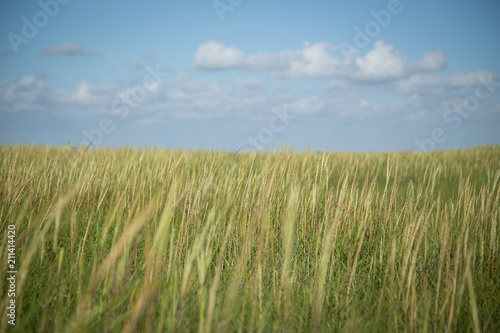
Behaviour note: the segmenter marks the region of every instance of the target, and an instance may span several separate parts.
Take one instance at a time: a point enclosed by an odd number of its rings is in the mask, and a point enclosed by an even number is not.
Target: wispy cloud
[[[314,92],[305,92],[298,89],[286,89],[266,84],[254,78],[246,77],[236,78],[231,84],[211,83],[182,74],[161,83],[156,89],[149,91],[147,98],[131,110],[136,119],[163,118],[205,119],[232,116],[253,119],[261,119],[266,112],[287,103],[290,111],[296,114],[317,114],[340,118],[347,117],[359,119],[369,119],[389,117],[398,117],[412,121],[418,119],[430,119],[438,117],[452,105],[470,95],[478,87],[482,87],[482,78],[490,77],[491,73],[479,71],[470,73],[458,73],[448,76],[438,76],[427,74],[419,74],[409,78],[387,83],[372,84],[368,93],[366,83],[333,80]],[[83,80],[71,90],[55,89],[46,80],[33,76],[29,76],[21,79],[0,81],[0,110],[7,113],[29,111],[52,112],[63,114],[67,117],[84,117],[91,114],[111,115],[123,105],[114,105],[113,101],[118,97],[123,101],[134,104],[134,89],[119,91],[113,87],[95,85]],[[488,113],[500,113],[500,101],[496,98],[484,102],[481,106],[483,117]],[[374,88],[378,94],[383,94],[384,98],[373,98]]]
[[[142,62],[138,60],[134,60],[134,61],[128,63],[127,65],[127,69],[134,70],[141,70],[145,68],[145,66]]]
[[[470,88],[481,85],[485,81],[488,76],[494,74],[481,70],[467,73],[458,72],[449,76],[421,74],[411,76],[411,77],[400,80],[395,84],[395,90],[405,94],[438,92],[442,94],[443,93],[442,89],[448,89],[446,90]]]
[[[79,55],[86,56],[98,55],[99,54],[95,51],[84,48],[81,44],[63,43],[59,44],[61,45],[44,47],[41,52],[45,55],[52,55],[75,56]]]
[[[128,70],[143,70],[148,64],[152,64],[155,58],[154,54],[150,53],[148,53],[143,55],[139,58],[129,62],[126,66]]]

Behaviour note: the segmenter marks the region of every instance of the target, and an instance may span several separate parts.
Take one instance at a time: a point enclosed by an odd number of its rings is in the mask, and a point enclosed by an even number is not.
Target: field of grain
[[[0,285],[0,331],[22,332],[114,332],[144,332],[321,331],[396,331],[406,332],[447,331],[500,331],[500,146],[492,146],[441,152],[343,153],[293,152],[287,148],[267,153],[232,153],[221,151],[146,149],[75,149],[70,147],[10,146],[0,146]],[[8,272],[15,269],[16,326],[8,325]],[[8,231],[15,228],[15,265],[8,268]]]

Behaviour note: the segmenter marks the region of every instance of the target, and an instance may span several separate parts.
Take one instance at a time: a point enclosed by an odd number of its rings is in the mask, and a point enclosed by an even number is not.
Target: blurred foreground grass
[[[0,146],[0,277],[0,331],[30,332],[91,331],[194,332],[267,331],[500,331],[500,275],[499,204],[500,146],[428,153],[325,153],[307,152],[241,153],[124,148],[120,149],[76,150],[70,147]],[[8,325],[8,225],[16,226],[16,326]]]

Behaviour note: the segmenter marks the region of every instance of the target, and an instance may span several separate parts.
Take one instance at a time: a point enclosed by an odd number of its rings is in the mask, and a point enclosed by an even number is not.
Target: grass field
[[[78,150],[70,147],[4,146],[0,147],[0,271],[0,331],[34,332],[89,331],[161,332],[304,331],[408,331],[500,331],[500,146],[428,153],[332,153],[300,152],[240,153],[124,148],[120,149]],[[8,230],[15,228],[15,297],[8,297]],[[15,298],[16,310],[15,327],[9,324],[7,305]]]

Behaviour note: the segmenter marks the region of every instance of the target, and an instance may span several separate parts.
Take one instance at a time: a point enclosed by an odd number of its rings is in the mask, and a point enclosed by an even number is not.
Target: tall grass
[[[500,146],[428,153],[296,153],[284,148],[280,152],[232,154],[228,152],[125,148],[119,149],[80,150],[69,147],[5,146],[0,147],[0,277],[0,330],[49,332],[98,331],[193,332],[270,331],[500,331],[500,250],[499,246]],[[17,310],[16,327],[7,324],[7,225],[16,225],[16,298]]]

